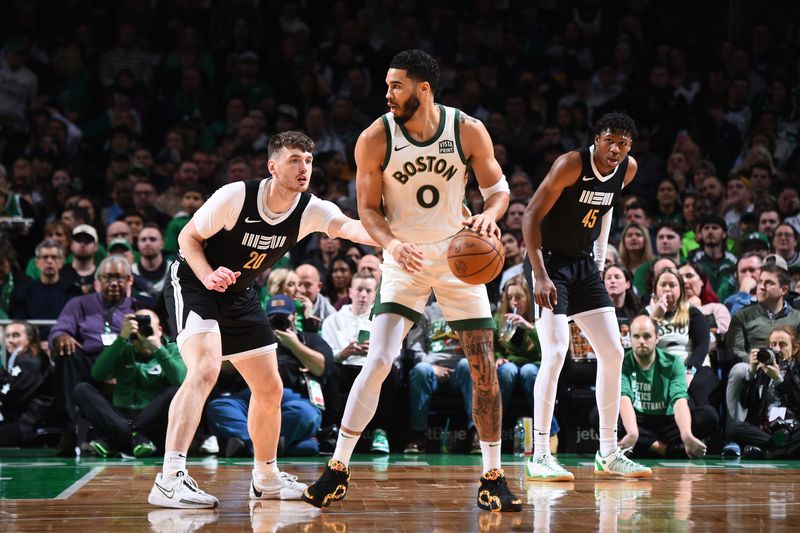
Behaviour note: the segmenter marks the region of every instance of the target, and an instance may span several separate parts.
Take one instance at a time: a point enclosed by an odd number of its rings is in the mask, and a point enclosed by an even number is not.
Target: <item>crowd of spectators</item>
[[[697,10],[689,3],[630,0],[612,6],[589,0],[469,2],[455,9],[443,3],[339,1],[322,4],[272,0],[11,2],[0,25],[0,318],[14,320],[5,329],[6,366],[0,371],[0,446],[32,442],[39,427],[68,419],[61,448],[69,451],[76,443],[78,413],[93,424],[95,450],[151,454],[162,437],[151,427],[163,419],[163,404],[183,378],[166,323],[162,295],[168,268],[177,253],[177,235],[205,199],[223,183],[265,177],[266,144],[271,134],[299,128],[317,143],[310,190],[356,216],[353,147],[360,132],[385,109],[383,81],[389,58],[402,48],[422,48],[432,53],[442,67],[439,100],[484,121],[512,191],[508,214],[500,221],[506,264],[502,274],[488,286],[498,324],[495,347],[506,408],[515,393],[530,400],[541,350],[522,273],[524,208],[557,156],[592,143],[592,121],[606,111],[624,109],[638,122],[631,154],[640,164],[636,178],[616,208],[604,279],[618,313],[622,344],[632,347],[631,324],[643,312],[655,321],[640,319],[634,338],[649,337],[625,365],[630,410],[622,410],[633,453],[697,453],[697,439],[720,432],[725,453],[757,455],[796,454],[793,421],[800,408],[797,327],[800,324],[800,20],[795,3],[781,0],[769,11],[792,16],[766,18],[756,5],[737,4],[722,15]],[[369,342],[367,308],[382,253],[322,235],[303,240],[257,285],[266,313],[291,317],[281,335],[285,425],[291,430],[282,435],[283,452],[324,452]],[[449,391],[464,398],[464,423],[470,428],[471,389],[463,353],[432,302],[396,366],[371,431],[373,450],[381,453],[409,427],[409,442],[390,445],[411,452],[424,450],[430,395]],[[244,416],[248,401],[239,381],[222,377],[208,411],[200,439],[207,450],[218,450],[214,434],[234,443],[235,451],[246,451],[249,443]],[[632,379],[657,361],[665,379],[684,380],[667,389],[677,391],[655,409],[645,382]],[[572,358],[589,366],[593,363],[580,332],[573,327]],[[154,390],[129,390],[134,377],[120,361],[134,360],[136,372],[146,374]],[[398,392],[408,390],[408,421],[394,417]],[[480,211],[481,196],[473,179],[467,185],[467,204]],[[154,334],[141,335],[135,317],[151,316]],[[684,418],[702,411],[702,431],[692,433]],[[26,321],[56,320],[38,330]],[[758,356],[762,348],[775,348],[771,360]]]

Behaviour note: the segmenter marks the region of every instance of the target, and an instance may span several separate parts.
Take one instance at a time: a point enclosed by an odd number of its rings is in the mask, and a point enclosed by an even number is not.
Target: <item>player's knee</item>
[[[254,383],[249,384],[253,397],[260,401],[266,401],[279,405],[283,394],[283,385],[279,375],[265,375],[263,378],[258,380]]]
[[[221,358],[208,357],[203,359],[197,364],[187,368],[187,373],[186,380],[199,387],[205,390],[211,390],[217,381],[221,366]]]

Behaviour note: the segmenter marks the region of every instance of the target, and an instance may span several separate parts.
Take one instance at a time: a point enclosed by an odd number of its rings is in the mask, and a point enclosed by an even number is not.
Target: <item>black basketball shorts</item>
[[[551,253],[543,252],[543,257],[546,271],[556,289],[557,295],[557,304],[553,307],[552,314],[563,314],[569,317],[585,312],[607,307],[614,308],[593,258],[589,256],[581,258],[574,258],[556,255]],[[523,270],[531,288],[531,301],[533,301],[533,285],[531,285],[531,268],[527,258]]]
[[[267,317],[253,288],[238,292],[219,292],[206,289],[186,264],[177,261],[171,266],[164,292],[172,336],[176,336],[179,347],[192,335],[205,332],[218,332],[221,337],[223,358],[233,359],[259,355],[277,349],[277,340],[269,324]]]

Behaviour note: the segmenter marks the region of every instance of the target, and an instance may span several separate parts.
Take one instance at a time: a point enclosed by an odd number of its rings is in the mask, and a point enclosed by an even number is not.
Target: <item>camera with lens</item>
[[[759,362],[765,365],[770,365],[777,361],[780,354],[776,351],[770,348],[760,348],[757,353],[756,357]]]
[[[772,443],[778,446],[783,446],[791,441],[800,427],[800,423],[795,420],[786,420],[782,418],[778,418],[768,423],[767,430],[771,435]]]
[[[149,337],[153,335],[154,331],[151,324],[151,317],[148,315],[136,315],[135,319],[138,325],[138,335],[141,337]]]
[[[290,315],[285,314],[281,313],[276,313],[269,316],[269,322],[272,329],[282,331],[288,331],[292,329],[292,324],[290,319]]]

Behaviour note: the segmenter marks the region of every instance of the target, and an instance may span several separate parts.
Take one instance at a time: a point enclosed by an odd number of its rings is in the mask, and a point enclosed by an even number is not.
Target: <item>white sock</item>
[[[534,429],[534,444],[533,459],[536,460],[540,459],[544,455],[550,453],[549,448],[549,429],[540,430],[538,429]]]
[[[254,464],[253,473],[260,479],[273,479],[277,478],[280,472],[278,468],[276,458],[269,461],[260,461],[254,460]]]
[[[332,458],[343,463],[346,467],[348,465],[355,447],[359,439],[359,435],[352,435],[347,433],[343,430],[340,429],[335,450]]]
[[[480,446],[482,455],[483,469],[484,473],[494,469],[501,469],[501,440],[494,442],[490,442],[480,441]]]
[[[612,454],[617,449],[617,427],[609,428],[599,427],[600,437],[600,454],[602,457],[606,457]]]
[[[186,473],[186,456],[183,452],[175,451],[167,451],[164,456],[164,460],[162,472],[162,476],[165,477],[173,476],[181,471]]]

